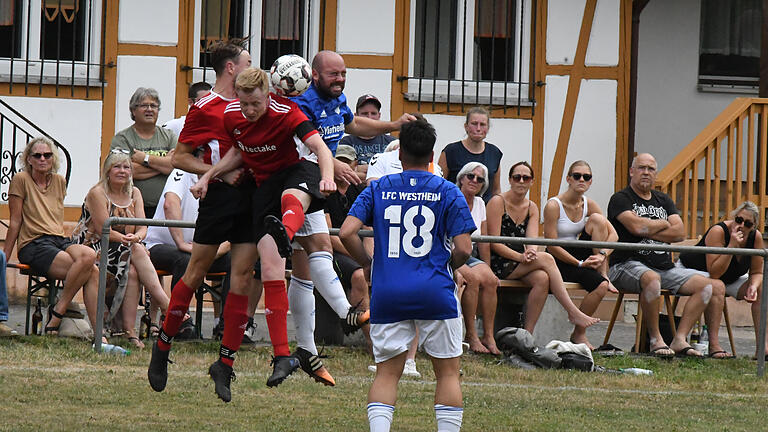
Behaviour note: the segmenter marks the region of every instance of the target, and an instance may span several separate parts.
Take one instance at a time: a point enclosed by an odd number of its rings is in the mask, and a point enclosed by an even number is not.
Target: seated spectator
[[[190,107],[201,98],[209,93],[212,88],[211,85],[203,81],[191,84],[188,90],[188,107]],[[183,128],[186,119],[186,115],[169,121],[161,126],[173,132],[177,138],[179,137]]]
[[[525,309],[524,328],[532,334],[550,291],[567,312],[570,322],[577,326],[588,327],[600,321],[581,312],[573,303],[564,287],[562,277],[552,256],[548,253],[538,251],[535,245],[517,245],[498,243],[491,243],[491,268],[499,279],[519,279],[532,286],[526,301]],[[526,197],[534,177],[533,168],[526,162],[518,162],[511,167],[509,174],[510,190],[492,198],[487,204],[487,218],[488,234],[492,236],[521,237],[539,237],[537,219],[539,212],[537,205]],[[532,217],[534,223],[529,223]]]
[[[464,340],[472,352],[497,355],[501,354],[496,345],[493,331],[497,300],[496,290],[499,282],[487,263],[490,262],[490,243],[478,243],[473,245],[473,252],[465,264],[456,270],[465,280],[466,287],[461,295],[461,305],[466,331]],[[486,213],[485,202],[477,195],[482,195],[488,187],[487,182],[488,171],[485,166],[477,162],[469,162],[459,172],[456,183],[467,201],[472,217],[477,228],[471,235],[487,235]],[[475,321],[475,315],[478,308],[482,314],[483,332],[482,338],[478,337]]]
[[[498,147],[485,141],[490,125],[490,113],[483,107],[473,107],[467,113],[464,127],[468,137],[461,140],[447,145],[441,153],[438,162],[444,177],[450,181],[455,183],[458,171],[469,162],[480,162],[489,170],[488,188],[482,196],[484,202],[488,203],[492,196],[501,194],[500,181],[500,162],[503,154]]]
[[[368,284],[362,268],[350,255],[337,236],[331,236],[335,266],[336,271],[344,287],[349,289],[349,303],[363,310],[369,310],[369,293]],[[325,214],[327,223],[330,228],[340,228],[357,196],[365,189],[365,185],[354,185],[344,182],[337,182],[337,191],[328,196],[325,205]],[[355,149],[349,145],[340,144],[337,148],[335,158],[350,165],[354,170],[357,166],[357,155]],[[370,347],[369,325],[365,324],[362,328]]]
[[[160,108],[160,100],[157,91],[153,89],[140,87],[135,91],[130,100],[130,113],[134,124],[125,129],[120,131],[112,138],[111,149],[121,149],[130,153],[132,165],[134,184],[141,191],[144,198],[144,214],[153,216],[168,175],[173,168],[171,158],[177,143],[177,136],[168,129],[156,125]]]
[[[98,271],[95,264],[96,254],[93,249],[73,243],[64,233],[64,198],[66,194],[66,179],[57,173],[59,166],[59,152],[55,144],[48,138],[36,137],[27,144],[21,156],[24,169],[13,176],[9,188],[10,221],[4,248],[5,257],[10,257],[14,247],[18,243],[18,258],[21,263],[29,265],[33,272],[50,278],[63,280],[63,289],[56,304],[49,306],[48,320],[44,329],[45,334],[57,334],[67,306],[79,290],[84,287],[83,296],[89,320],[94,329],[97,317]]]
[[[10,327],[6,323],[9,318],[9,307],[6,280],[6,273],[7,259],[5,254],[0,250],[0,337],[18,336],[18,332]]]
[[[378,153],[383,153],[388,144],[396,139],[396,138],[388,134],[384,134],[371,137],[362,137],[351,135],[346,135],[341,139],[340,144],[352,146],[356,152],[358,165],[356,166],[356,170],[360,176],[361,180],[365,180],[369,162],[374,155]],[[366,94],[359,97],[357,101],[355,115],[368,118],[375,120],[380,120],[381,115],[380,111],[381,107],[381,102],[374,95]]]
[[[705,272],[707,277],[717,278],[725,284],[725,294],[739,300],[743,300],[750,303],[756,339],[759,338],[760,307],[762,292],[763,266],[763,258],[759,256],[743,256],[723,254],[701,254],[686,252],[680,254],[680,263],[687,268],[699,270]],[[731,214],[732,219],[720,222],[710,227],[696,246],[765,249],[761,233],[757,230],[760,220],[758,207],[752,202],[746,201],[739,205]],[[722,348],[719,342],[719,331],[723,308],[719,298],[712,297],[705,311],[705,317],[709,333],[709,356],[718,359],[732,358],[734,356]],[[768,344],[766,344],[766,352],[762,354],[768,358]]]
[[[569,168],[566,180],[568,184],[567,190],[555,197],[550,198],[544,208],[544,233],[546,238],[556,239],[615,242],[618,236],[615,230],[603,215],[597,203],[584,195],[589,189],[592,183],[592,175],[591,168],[587,162],[580,160],[573,163]],[[605,249],[569,248],[549,245],[546,250],[553,256],[564,281],[579,283],[588,293],[581,302],[580,310],[590,316],[594,314],[607,291],[617,292],[607,277],[608,265],[607,256],[613,251]],[[576,326],[570,338],[571,342],[585,344],[594,349],[587,339],[585,327]]]
[[[107,319],[114,318],[122,303],[122,324],[129,341],[139,348],[143,348],[143,343],[136,337],[135,328],[138,299],[138,283],[141,282],[149,292],[153,300],[164,313],[167,309],[169,300],[159,281],[156,271],[142,242],[146,236],[147,226],[113,225],[110,231],[107,272],[113,283],[112,304]],[[112,151],[104,162],[99,183],[92,187],[86,196],[80,220],[72,235],[73,242],[87,246],[100,253],[102,227],[107,217],[145,218],[141,191],[132,184],[130,155],[121,151]]]
[[[725,288],[722,281],[705,277],[695,270],[675,267],[670,253],[642,250],[617,250],[611,253],[609,275],[611,282],[622,290],[639,294],[639,302],[650,341],[650,352],[657,357],[683,356],[698,357],[703,355],[687,343],[686,338],[710,301],[722,304]],[[637,155],[633,160],[630,169],[630,185],[613,195],[609,201],[608,218],[617,231],[620,242],[643,244],[667,244],[683,240],[685,229],[674,203],[668,195],[653,189],[656,177],[657,163],[652,155],[646,153]],[[663,288],[677,295],[689,295],[672,341],[668,347],[659,332],[660,292]]]

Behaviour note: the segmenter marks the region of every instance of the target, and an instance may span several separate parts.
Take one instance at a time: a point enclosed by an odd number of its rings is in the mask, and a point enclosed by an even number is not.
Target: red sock
[[[225,364],[231,367],[234,361],[234,354],[239,350],[248,320],[247,312],[248,302],[248,296],[235,294],[230,292],[227,296],[227,300],[223,312],[224,323],[224,328],[220,352],[220,360]]]
[[[172,339],[178,332],[184,317],[188,310],[190,302],[195,290],[189,287],[184,282],[182,278],[177,283],[173,288],[167,311],[162,327],[161,337],[158,340],[158,348],[165,351],[170,349]]]
[[[264,292],[265,296],[265,312],[268,329],[275,356],[286,356],[290,355],[287,333],[287,313],[289,306],[286,288],[285,280],[272,280],[268,281],[263,281]]]
[[[303,207],[298,198],[291,194],[287,194],[282,197],[281,202],[282,222],[290,239],[292,240],[296,232],[300,229],[303,224],[305,219]]]

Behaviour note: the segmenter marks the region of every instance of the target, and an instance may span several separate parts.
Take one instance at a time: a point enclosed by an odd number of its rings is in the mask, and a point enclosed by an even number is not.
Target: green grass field
[[[146,378],[149,348],[126,357],[94,354],[84,342],[50,337],[23,337],[0,340],[0,387],[4,396],[0,409],[0,430],[17,431],[102,430],[161,430],[350,431],[367,430],[366,397],[373,375],[365,368],[371,361],[362,349],[327,347],[325,363],[338,382],[335,388],[324,387],[299,371],[274,390],[265,386],[269,371],[270,350],[263,347],[241,350],[235,365],[237,380],[232,383],[233,401],[227,405],[218,400],[206,372],[208,365],[216,359],[217,343],[177,343],[174,347],[167,388],[162,394],[151,391]],[[768,388],[766,379],[755,377],[755,362],[745,358],[725,361],[681,359],[663,361],[644,356],[596,357],[597,364],[609,368],[637,366],[655,371],[653,377],[551,370],[522,371],[498,364],[494,358],[468,355],[463,358],[464,431],[768,431]],[[433,408],[434,376],[428,361],[420,355],[416,360],[424,379],[401,381],[392,431],[435,431]]]

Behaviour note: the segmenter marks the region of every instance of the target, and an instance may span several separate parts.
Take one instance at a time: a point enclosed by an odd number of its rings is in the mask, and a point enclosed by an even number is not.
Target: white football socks
[[[371,432],[389,432],[393,418],[394,406],[382,403],[372,402],[367,405],[367,411],[370,429]]]
[[[315,355],[318,354],[314,339],[315,321],[315,299],[313,291],[314,290],[312,282],[304,280],[291,276],[290,283],[288,289],[289,308],[291,312],[295,328],[297,346],[305,349]]]
[[[437,428],[438,432],[459,432],[461,428],[463,415],[463,408],[459,407],[455,407],[439,404],[435,404],[434,406],[437,424]],[[370,420],[370,413],[369,418]]]
[[[320,251],[309,254],[309,265],[311,277],[318,291],[341,320],[346,318],[351,306],[346,297],[345,292],[337,275],[333,267],[333,255],[325,251]]]

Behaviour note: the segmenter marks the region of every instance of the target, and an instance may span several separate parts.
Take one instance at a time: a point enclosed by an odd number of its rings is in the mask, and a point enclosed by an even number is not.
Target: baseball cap
[[[352,161],[356,160],[357,158],[356,150],[351,146],[342,144],[337,146],[336,153],[336,159],[343,158]]]
[[[363,105],[367,103],[372,103],[380,110],[382,105],[378,98],[371,94],[364,94],[358,98],[356,106],[356,109],[358,109]]]

